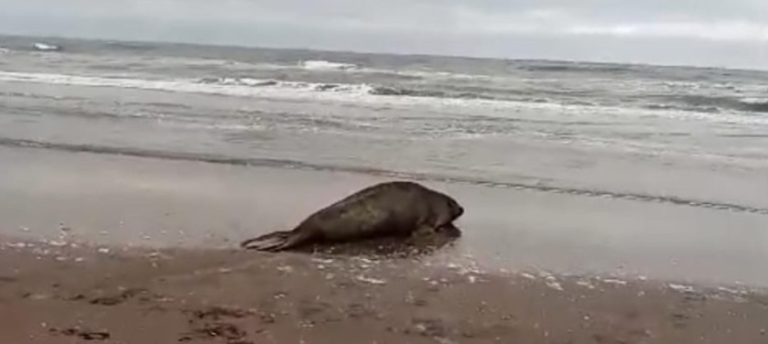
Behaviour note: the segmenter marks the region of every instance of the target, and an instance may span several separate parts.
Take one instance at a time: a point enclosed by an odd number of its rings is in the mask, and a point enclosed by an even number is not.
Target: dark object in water
[[[240,247],[265,251],[278,251],[296,248],[306,245],[322,242],[344,242],[383,237],[410,237],[414,234],[421,235],[429,235],[440,231],[456,236],[460,235],[460,231],[451,223],[463,214],[464,210],[455,200],[444,194],[427,188],[415,182],[395,181],[378,184],[359,191],[311,215],[291,231],[278,231],[242,242]]]

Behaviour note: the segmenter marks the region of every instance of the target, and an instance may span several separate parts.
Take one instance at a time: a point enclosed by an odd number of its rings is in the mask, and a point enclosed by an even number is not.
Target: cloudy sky
[[[277,47],[296,47],[377,52],[446,54],[451,55],[631,62],[759,68],[768,69],[768,0],[391,0],[383,1],[361,0],[0,0],[0,33],[85,37],[136,40],[153,40]]]

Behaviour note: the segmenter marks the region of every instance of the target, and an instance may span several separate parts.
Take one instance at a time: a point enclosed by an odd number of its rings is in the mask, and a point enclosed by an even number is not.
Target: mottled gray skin
[[[388,236],[410,236],[416,232],[428,234],[445,228],[451,233],[458,233],[452,222],[463,214],[463,208],[451,197],[413,182],[397,181],[378,184],[364,189],[312,214],[291,231],[276,232],[245,241],[240,245],[244,248],[266,251],[279,251],[321,241],[338,242]]]

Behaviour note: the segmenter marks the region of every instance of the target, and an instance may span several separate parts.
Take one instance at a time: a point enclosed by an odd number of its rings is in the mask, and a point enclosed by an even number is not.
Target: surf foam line
[[[116,155],[167,160],[190,161],[243,166],[253,166],[296,169],[303,170],[345,172],[394,178],[453,183],[458,183],[490,187],[523,190],[597,198],[608,198],[653,203],[661,203],[698,208],[764,215],[768,215],[768,208],[712,201],[703,201],[671,196],[663,196],[635,193],[625,193],[612,191],[510,182],[475,179],[457,176],[405,172],[355,166],[320,164],[284,159],[262,158],[243,158],[210,154],[187,152],[173,152],[169,151],[77,144],[59,143],[0,137],[0,146],[22,148],[29,148],[73,152]]]
[[[482,111],[497,111],[510,110],[571,112],[576,115],[593,114],[599,113],[603,116],[627,116],[631,118],[658,117],[677,120],[697,120],[727,124],[734,123],[756,125],[768,125],[768,117],[748,116],[721,113],[717,114],[676,110],[661,111],[657,110],[607,106],[586,106],[574,104],[544,103],[516,100],[485,99],[464,95],[433,94],[414,90],[390,89],[364,84],[331,84],[266,80],[247,78],[208,78],[200,80],[177,79],[171,80],[158,80],[38,73],[24,73],[0,71],[0,81],[37,83],[68,86],[109,87],[179,93],[189,93],[276,100],[326,102],[337,102],[360,105],[382,105],[405,106],[409,108],[416,106],[435,107],[448,107],[454,109],[471,109],[475,112]]]

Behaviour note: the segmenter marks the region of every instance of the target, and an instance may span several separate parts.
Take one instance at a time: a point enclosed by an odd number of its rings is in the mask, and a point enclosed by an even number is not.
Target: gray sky
[[[136,40],[155,40],[279,47],[297,47],[377,52],[445,54],[452,55],[632,62],[762,68],[768,70],[768,0],[425,0],[393,0],[381,1],[359,0],[1,0],[0,33],[68,36]]]

